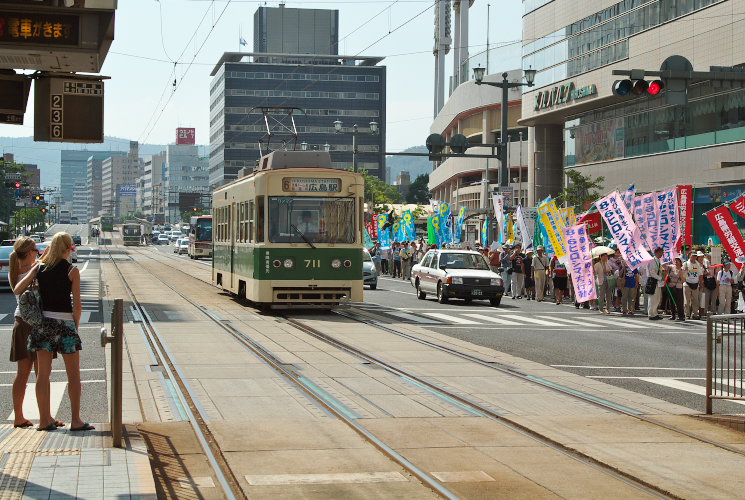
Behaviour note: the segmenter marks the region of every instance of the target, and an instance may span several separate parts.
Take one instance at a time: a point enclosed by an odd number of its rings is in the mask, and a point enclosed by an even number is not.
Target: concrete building
[[[88,215],[88,205],[89,197],[87,179],[85,180],[79,180],[75,182],[73,194],[73,200],[71,212],[71,220],[81,224],[85,223],[89,220]]]
[[[166,156],[161,153],[152,156],[144,162],[144,173],[140,180],[140,188],[142,192],[141,197],[142,202],[141,209],[143,213],[147,217],[152,217],[154,222],[161,223],[165,221],[165,214],[163,194],[163,178],[165,174],[166,164]]]
[[[166,220],[172,222],[181,222],[181,212],[192,211],[195,207],[199,210],[211,207],[211,192],[209,188],[208,159],[200,156],[196,145],[169,145],[166,151],[160,154],[165,156],[165,167],[161,174],[162,194],[164,199]]]
[[[339,15],[337,10],[286,8],[283,3],[277,7],[259,7],[254,14],[254,52],[284,54],[338,54]],[[290,62],[285,57],[282,62]]]
[[[655,97],[621,98],[612,94],[613,81],[627,77],[612,75],[614,69],[659,70],[664,60],[673,54],[688,58],[695,71],[708,71],[711,66],[732,66],[745,64],[745,32],[741,14],[742,3],[733,0],[661,1],[623,1],[532,0],[523,2],[523,67],[537,69],[536,87],[524,91],[522,125],[529,126],[529,203],[550,194],[556,194],[565,182],[564,168],[577,170],[593,177],[604,176],[606,191],[634,184],[639,191],[651,191],[677,184],[692,184],[697,187],[693,241],[704,243],[713,232],[702,213],[721,201],[728,201],[745,191],[743,160],[745,156],[745,90],[741,85],[710,81],[690,81],[687,108],[666,104],[665,92]]]
[[[62,204],[72,209],[74,187],[77,180],[87,181],[88,173],[88,159],[91,157],[102,160],[108,157],[117,156],[126,156],[127,152],[117,151],[100,151],[78,150],[63,150],[60,152],[61,158],[61,168],[60,183]]]
[[[92,156],[88,158],[87,171],[87,219],[90,220],[102,214],[102,160]]]
[[[110,214],[115,217],[126,218],[129,213],[137,210],[136,201],[136,181],[141,177],[143,164],[138,155],[138,145],[137,141],[130,141],[130,152],[125,156],[111,156],[103,160],[101,164],[101,197],[102,213]]]
[[[409,171],[401,171],[397,177],[395,184],[397,187],[400,194],[404,197],[408,194],[411,183],[411,177]]]
[[[342,169],[351,168],[353,162],[351,134],[336,134],[333,123],[339,119],[347,131],[354,125],[358,125],[356,166],[377,177],[384,178],[386,67],[377,65],[383,58],[338,56],[333,64],[322,64],[317,55],[297,55],[303,64],[258,63],[254,61],[262,54],[246,53],[225,53],[212,72],[210,135],[210,184],[213,188],[236,178],[238,170],[245,167],[253,168],[261,155],[259,141],[266,137],[267,131],[261,112],[251,108],[279,106],[300,108],[304,113],[295,113],[295,122],[299,138],[295,146],[290,140],[289,148],[300,148],[302,142],[310,149],[330,148],[333,167]],[[282,149],[281,138],[275,138],[269,146],[271,150]],[[369,122],[377,122],[380,133],[372,134]]]

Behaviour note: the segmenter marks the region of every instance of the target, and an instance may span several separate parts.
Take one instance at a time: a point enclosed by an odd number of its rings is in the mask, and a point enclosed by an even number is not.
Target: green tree
[[[19,180],[23,183],[27,181],[26,175],[24,175],[25,169],[20,165],[14,162],[5,161],[0,155],[0,220],[7,223],[15,208],[15,197],[16,191],[12,184]],[[11,185],[6,187],[6,183]],[[19,178],[18,174],[22,176]]]
[[[581,174],[578,170],[565,170],[568,181],[566,186],[556,198],[568,206],[583,208],[585,204],[593,202],[601,196],[599,190],[603,191],[604,176],[599,176],[594,179],[590,176]]]
[[[181,222],[184,223],[189,223],[191,217],[205,215],[209,215],[208,211],[204,210],[199,210],[195,211],[191,210],[193,211],[187,211],[181,212]]]
[[[366,201],[374,202],[375,208],[374,213],[387,213],[390,209],[386,205],[400,203],[401,197],[397,187],[386,183],[382,180],[369,174],[367,171],[361,171],[365,181],[365,187],[364,196]]]
[[[428,187],[429,176],[428,174],[424,174],[418,176],[410,185],[406,198],[407,203],[428,204],[429,202],[430,195]]]
[[[28,232],[33,232],[42,229],[46,218],[46,214],[42,212],[40,208],[21,208],[23,209],[16,210],[13,215],[16,227],[19,229],[18,235]]]

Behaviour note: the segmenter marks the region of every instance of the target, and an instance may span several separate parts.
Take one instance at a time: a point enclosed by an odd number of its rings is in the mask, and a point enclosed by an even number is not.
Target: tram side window
[[[258,196],[256,200],[256,242],[264,242],[264,219],[265,215],[264,200],[264,196]]]
[[[341,243],[350,244],[356,241],[355,198],[280,197],[270,197],[269,202],[269,221],[270,241],[284,243]]]
[[[254,242],[254,204],[253,200],[248,202],[248,239],[250,242]]]

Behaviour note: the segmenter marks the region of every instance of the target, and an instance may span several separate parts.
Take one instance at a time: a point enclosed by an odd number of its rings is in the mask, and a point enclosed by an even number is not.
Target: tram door
[[[228,224],[230,236],[229,235],[230,243],[230,271],[231,281],[230,286],[231,290],[237,285],[238,281],[237,277],[235,275],[235,269],[234,267],[236,247],[235,247],[237,231],[236,223],[237,219],[236,208],[236,203],[232,203],[229,212],[229,217]]]

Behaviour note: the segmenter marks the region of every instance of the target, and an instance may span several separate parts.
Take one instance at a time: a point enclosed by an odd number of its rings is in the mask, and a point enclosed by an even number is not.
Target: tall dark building
[[[253,53],[225,53],[212,71],[213,80],[210,92],[210,141],[209,184],[214,188],[236,178],[239,170],[244,167],[252,168],[265,150],[260,150],[259,143],[267,134],[261,107],[292,107],[302,109],[294,114],[298,137],[296,145],[288,144],[286,148],[329,149],[334,168],[346,169],[356,165],[381,179],[385,178],[385,139],[386,67],[378,65],[384,58],[341,56],[336,54],[338,12],[309,9],[261,8],[256,12],[257,30],[257,46],[272,49],[288,48],[302,53],[257,51]],[[335,133],[334,121],[343,122],[343,130],[348,132],[357,124],[357,155],[352,154],[353,135]],[[281,138],[273,140],[268,150],[282,149]],[[269,122],[282,119],[283,113],[275,112]],[[372,134],[370,122],[378,123],[378,134]],[[264,46],[261,33],[270,33]],[[284,42],[294,37],[294,45]],[[285,125],[292,125],[287,119]]]
[[[285,8],[281,3],[278,8],[268,7],[259,7],[254,16],[254,52],[261,53],[304,54],[327,54],[334,55],[338,54],[338,10]]]

